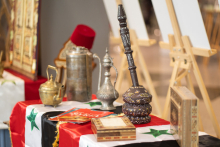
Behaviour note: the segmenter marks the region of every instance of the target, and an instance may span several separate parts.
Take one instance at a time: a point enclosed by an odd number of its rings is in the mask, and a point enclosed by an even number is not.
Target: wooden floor
[[[146,62],[149,71],[154,85],[162,108],[164,107],[165,99],[167,93],[169,82],[170,76],[171,78],[172,69],[169,65],[170,60],[169,57],[169,50],[164,49],[160,49],[159,45],[157,44],[150,47],[142,47],[141,50]],[[210,97],[217,119],[220,125],[220,71],[218,63],[217,55],[215,55],[211,58],[207,67],[202,64],[202,57],[197,57],[197,62],[199,66],[202,76]],[[200,100],[199,106],[200,108],[200,114],[202,115],[202,119],[205,131],[209,134],[216,136],[213,128],[208,114],[205,105],[203,101],[197,84],[192,73],[192,78],[196,93],[197,96]],[[118,70],[120,66],[120,62],[122,58],[120,55],[118,46],[111,46],[110,49],[111,56],[114,58],[113,61]],[[131,86],[124,78],[121,88],[120,92],[120,96]],[[115,74],[114,70],[111,70],[112,76],[112,83],[115,77]],[[147,88],[146,81],[138,81],[143,85]],[[152,113],[157,114],[154,108]],[[185,80],[183,78],[182,82],[185,84]],[[141,68],[136,64],[137,68]],[[161,38],[156,38],[159,40]]]

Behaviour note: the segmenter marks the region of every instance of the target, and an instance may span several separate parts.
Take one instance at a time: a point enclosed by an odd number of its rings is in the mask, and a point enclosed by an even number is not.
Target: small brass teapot
[[[56,77],[57,79],[58,73],[57,68],[50,65],[48,65],[46,73],[47,73],[47,75],[48,81],[40,85],[39,92],[41,100],[44,105],[51,105],[55,107],[60,103],[61,103],[64,96],[64,85],[63,85],[60,83],[56,82]],[[48,73],[48,68],[52,69],[56,71],[56,76],[55,80],[53,80],[53,76],[51,75],[50,79]]]

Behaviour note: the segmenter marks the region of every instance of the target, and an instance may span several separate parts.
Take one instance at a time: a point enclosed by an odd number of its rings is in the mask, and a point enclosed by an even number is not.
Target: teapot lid
[[[51,73],[50,79],[46,82],[40,85],[40,90],[55,91],[57,91],[61,85],[61,84],[54,81],[53,78],[52,74]]]
[[[71,49],[66,50],[66,52],[67,58],[72,56],[79,55],[87,55],[87,54],[91,55],[91,51],[90,53],[89,50],[87,48],[80,46],[75,46]]]
[[[103,59],[103,63],[112,63],[112,59],[108,52],[108,49],[106,47],[106,53]]]

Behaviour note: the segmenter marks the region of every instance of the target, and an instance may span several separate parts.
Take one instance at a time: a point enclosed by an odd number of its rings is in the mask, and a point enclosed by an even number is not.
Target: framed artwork
[[[39,19],[39,4],[40,4],[39,0],[12,0],[12,4],[11,17],[11,23],[12,23],[10,35],[10,63],[12,64],[11,68],[16,71],[21,73],[25,75],[33,80],[36,80],[37,74],[37,69],[38,43],[39,42],[38,35],[39,29],[38,31]]]

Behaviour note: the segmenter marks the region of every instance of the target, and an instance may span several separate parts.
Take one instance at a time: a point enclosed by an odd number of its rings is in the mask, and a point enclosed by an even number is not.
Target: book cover
[[[57,116],[49,118],[49,120],[54,121],[61,121],[77,123],[85,123],[91,120],[91,118],[96,118],[103,117],[108,115],[113,114],[113,112],[101,111],[94,111],[90,109],[75,108],[75,107],[69,110],[64,112]]]

